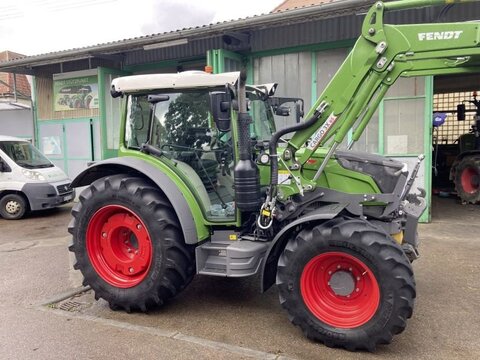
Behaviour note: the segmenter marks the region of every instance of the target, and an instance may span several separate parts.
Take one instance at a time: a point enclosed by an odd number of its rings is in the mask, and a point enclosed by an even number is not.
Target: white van
[[[64,172],[53,164],[27,140],[13,137],[0,135],[0,216],[6,219],[21,219],[26,212],[51,208],[73,201],[75,195],[74,191],[70,186],[71,181]]]

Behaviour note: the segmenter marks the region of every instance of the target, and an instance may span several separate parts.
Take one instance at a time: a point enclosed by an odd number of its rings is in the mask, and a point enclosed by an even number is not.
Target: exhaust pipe
[[[238,94],[238,103],[239,109],[238,113],[239,155],[239,160],[234,170],[235,201],[238,209],[243,212],[254,211],[258,210],[261,202],[260,195],[259,171],[257,166],[252,159],[251,145],[249,127],[252,121],[251,117],[247,111],[246,84],[246,72],[242,71],[240,75]]]

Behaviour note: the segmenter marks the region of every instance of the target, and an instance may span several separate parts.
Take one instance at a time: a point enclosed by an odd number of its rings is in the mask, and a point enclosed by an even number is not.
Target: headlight
[[[32,180],[43,181],[45,181],[45,177],[40,173],[39,172],[25,169],[23,169],[22,172],[24,176]]]

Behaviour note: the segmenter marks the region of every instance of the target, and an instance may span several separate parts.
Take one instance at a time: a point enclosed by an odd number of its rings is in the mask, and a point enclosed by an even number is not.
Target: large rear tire
[[[475,203],[480,202],[480,156],[476,155],[477,156],[467,156],[462,159],[455,169],[455,176],[454,178],[455,188],[459,197],[461,198],[463,202],[475,204]]]
[[[73,219],[69,226],[69,231],[73,236],[73,243],[69,248],[75,255],[77,261],[74,267],[82,272],[84,279],[84,285],[90,285],[95,293],[95,297],[105,299],[113,309],[123,309],[127,311],[145,311],[158,307],[181,291],[192,280],[194,273],[194,261],[193,248],[185,244],[177,216],[168,200],[161,191],[145,179],[123,175],[115,175],[97,180],[81,193],[80,200],[72,210]]]
[[[289,241],[278,262],[277,283],[281,305],[286,309],[293,324],[300,326],[308,338],[322,342],[329,347],[341,347],[351,350],[363,349],[374,351],[377,344],[389,344],[393,336],[403,331],[406,325],[406,319],[412,316],[415,294],[415,281],[410,263],[400,247],[386,234],[366,221],[338,218],[312,228],[303,230],[293,239]]]

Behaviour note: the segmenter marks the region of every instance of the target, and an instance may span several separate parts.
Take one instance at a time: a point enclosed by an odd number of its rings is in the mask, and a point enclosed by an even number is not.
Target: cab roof
[[[235,85],[239,78],[241,72],[232,72],[217,74],[212,74],[202,71],[187,71],[183,72],[170,74],[157,74],[135,75],[117,78],[113,80],[111,89],[112,93],[130,93],[149,90],[166,89],[204,88],[208,87],[225,86],[226,84]]]

